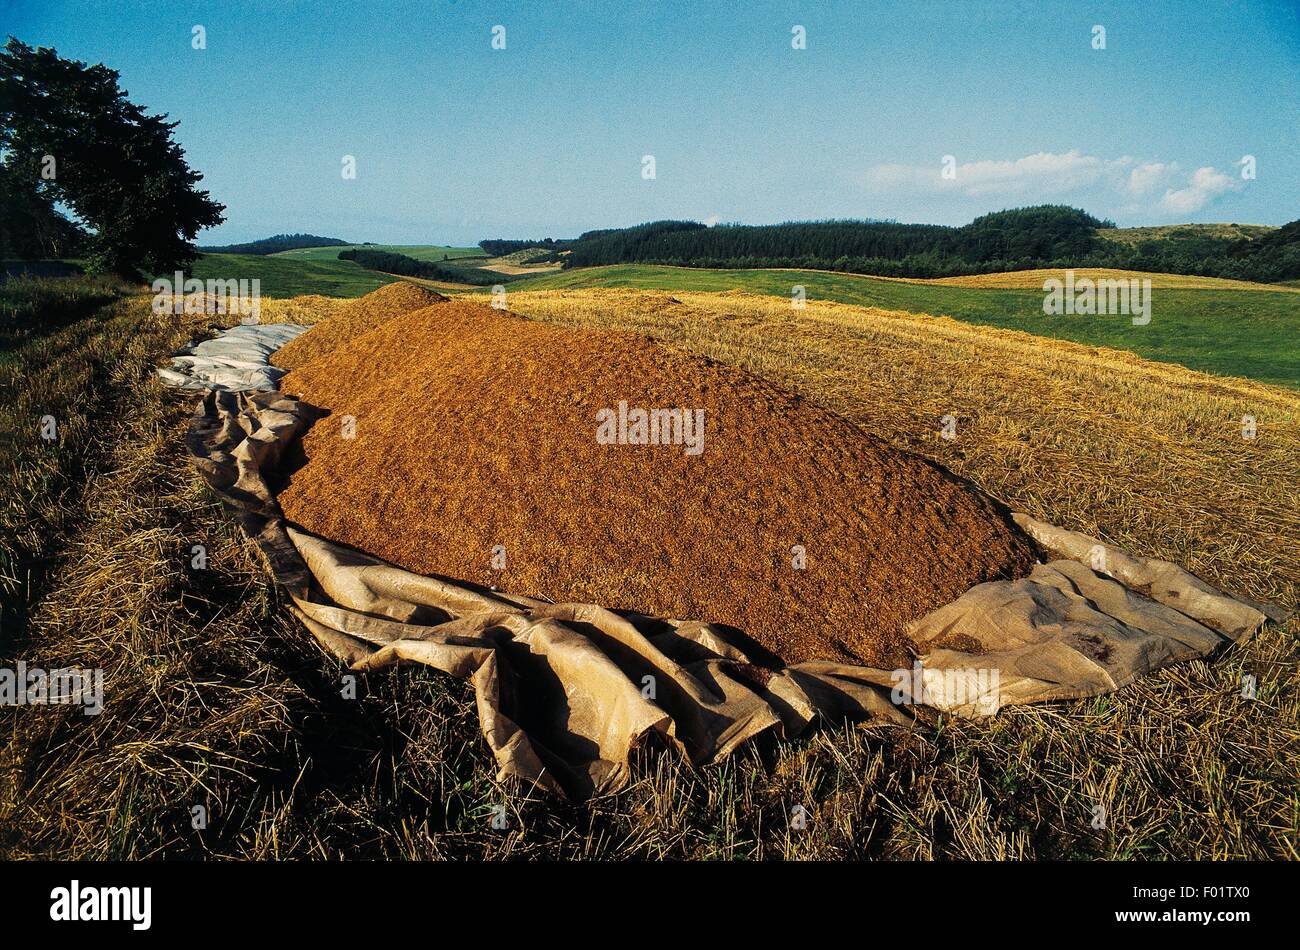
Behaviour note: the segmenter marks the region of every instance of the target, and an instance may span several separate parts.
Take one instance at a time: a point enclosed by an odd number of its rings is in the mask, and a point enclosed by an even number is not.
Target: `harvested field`
[[[645,292],[601,289],[510,294],[511,309],[532,318],[562,324],[646,333],[670,345],[742,368],[828,407],[893,445],[932,458],[1017,509],[1129,549],[1177,562],[1217,586],[1290,607],[1300,596],[1300,520],[1292,500],[1300,493],[1300,397],[1286,389],[1145,360],[1128,352],[976,326],[947,318],[817,301],[797,311],[783,298],[739,293]],[[940,439],[941,417],[957,417],[957,439]],[[1242,419],[1248,415],[1258,420],[1259,436],[1243,438]]]
[[[392,318],[446,299],[440,294],[405,281],[398,281],[382,287],[363,297],[329,308],[332,312],[311,331],[277,351],[271,358],[272,365],[288,369],[300,366],[328,352],[343,342],[360,335]]]
[[[1279,284],[1213,277],[1156,273],[1108,268],[1073,268],[1076,281],[1086,278],[1093,280],[1150,280],[1152,288],[1214,290],[1241,290],[1295,292],[1296,288]],[[1036,269],[964,276],[937,278],[897,278],[909,282],[959,287],[982,288],[1041,289],[1046,279],[1064,280],[1065,269]]]
[[[676,352],[632,334],[551,327],[470,303],[444,303],[392,318],[289,374],[281,388],[356,422],[353,439],[330,417],[317,423],[302,441],[306,460],[279,497],[289,520],[420,573],[437,574],[555,601],[585,601],[667,617],[708,620],[737,627],[788,662],[829,658],[889,668],[909,662],[905,625],[984,580],[1026,574],[1035,559],[1031,543],[1006,521],[994,503],[943,470],[917,457],[889,448],[838,416],[742,371]],[[681,410],[681,423],[656,444],[637,444],[636,409]],[[628,444],[608,444],[597,437],[601,411],[613,412],[606,434],[626,431]],[[492,563],[498,544],[504,549],[504,568]],[[795,569],[796,547],[807,561]]]
[[[496,778],[467,685],[417,664],[369,675],[357,700],[339,699],[340,663],[323,652],[277,600],[258,552],[187,469],[183,437],[193,404],[164,391],[149,369],[209,323],[208,317],[149,316],[148,294],[17,346],[5,372],[21,397],[0,418],[16,461],[0,478],[18,529],[42,545],[7,574],[24,580],[4,598],[31,630],[8,654],[12,662],[103,667],[115,697],[96,718],[67,707],[1,707],[0,851],[13,858],[498,859],[990,859],[1173,858],[1297,859],[1300,681],[1296,673],[1298,618],[1229,650],[1223,658],[1166,669],[1107,697],[1002,711],[992,720],[948,722],[941,731],[904,734],[875,724],[829,726],[810,740],[761,743],[705,770],[648,749],[626,793],[564,809],[514,780]],[[1292,607],[1300,593],[1296,465],[1300,398],[1288,390],[1197,373],[1102,349],[886,310],[746,295],[577,290],[510,295],[511,307],[540,320],[645,333],[763,375],[841,413],[891,445],[925,454],[1040,517],[1182,563],[1213,583]],[[51,365],[90,366],[84,347],[141,361],[111,368],[125,402],[107,412],[84,394],[103,390],[80,373],[44,372]],[[59,454],[26,437],[33,407],[72,417]],[[199,788],[220,819],[196,839],[187,810]],[[789,828],[790,802],[811,802],[808,830]],[[210,570],[186,569],[193,543],[208,545]],[[937,416],[958,415],[958,439],[937,438]],[[491,807],[509,802],[510,832],[492,829]],[[72,494],[61,488],[84,465],[98,474]],[[1259,438],[1240,438],[1241,413],[1259,416]],[[1240,699],[1243,675],[1258,677],[1258,702]],[[1114,820],[1098,831],[1087,820],[1098,801]]]
[[[528,265],[518,264],[504,258],[488,259],[481,265],[482,269],[493,271],[510,276],[525,275],[537,275],[557,272],[561,269],[558,264]]]
[[[352,306],[354,302],[344,299],[312,294],[289,298],[263,297],[261,301],[260,323],[294,323],[302,325],[311,325],[334,317],[341,311]]]

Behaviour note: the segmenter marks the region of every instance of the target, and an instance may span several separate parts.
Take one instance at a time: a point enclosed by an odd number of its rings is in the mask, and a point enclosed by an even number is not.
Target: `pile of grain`
[[[361,335],[391,319],[447,299],[442,295],[405,281],[397,281],[338,307],[332,315],[317,324],[309,331],[277,351],[271,358],[272,365],[288,369],[293,369],[326,354],[345,341]]]
[[[833,658],[889,668],[909,663],[904,625],[982,581],[1027,573],[1035,557],[1031,544],[986,498],[929,462],[885,447],[850,423],[742,371],[672,351],[635,335],[543,325],[470,303],[448,301],[395,318],[287,375],[281,387],[331,411],[304,438],[305,461],[279,497],[290,521],[420,573],[435,574],[532,596],[734,625],[788,662]],[[596,414],[622,403],[629,408],[704,410],[703,452],[692,456],[679,444],[601,444]],[[494,549],[505,552],[505,569],[493,569]],[[805,553],[803,569],[793,567],[796,545]]]

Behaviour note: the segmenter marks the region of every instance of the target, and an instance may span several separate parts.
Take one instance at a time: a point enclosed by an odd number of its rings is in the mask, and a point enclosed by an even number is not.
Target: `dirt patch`
[[[341,306],[327,319],[313,326],[310,331],[278,350],[270,359],[272,365],[288,369],[296,368],[329,352],[343,342],[358,336],[393,318],[448,299],[442,295],[405,281],[397,281]]]
[[[387,321],[284,377],[282,388],[332,412],[303,438],[304,462],[279,497],[288,518],[308,530],[341,541],[408,568],[553,600],[589,602],[661,616],[705,620],[737,627],[788,662],[822,658],[890,667],[909,663],[905,625],[984,580],[1028,574],[1036,556],[1031,542],[986,498],[947,472],[919,458],[888,448],[845,420],[744,372],[677,352],[635,335],[539,324],[476,304],[444,302]],[[661,444],[638,444],[637,409],[684,409],[683,420],[703,411],[702,451],[687,443],[688,427],[663,426]]]

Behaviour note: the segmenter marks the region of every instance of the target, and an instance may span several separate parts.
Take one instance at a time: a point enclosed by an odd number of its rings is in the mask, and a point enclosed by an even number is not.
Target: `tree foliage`
[[[51,197],[37,189],[31,181],[20,177],[6,165],[0,162],[0,259],[14,259],[27,261],[72,257],[82,253],[86,237],[85,232],[56,209]]]
[[[364,268],[390,274],[482,286],[488,286],[506,282],[511,278],[506,275],[480,268],[439,263],[421,260],[398,253],[360,248],[353,248],[339,252],[338,259],[354,261]]]
[[[524,250],[534,248],[550,250],[560,248],[567,242],[547,238],[539,240],[520,240],[492,239],[480,241],[478,245],[489,257],[498,257]]]
[[[1269,281],[1300,278],[1300,235],[1297,222],[1257,239],[1195,235],[1175,240],[1144,241],[1135,247],[1101,239],[1097,229],[1115,226],[1080,210],[1055,204],[992,212],[959,227],[872,220],[838,220],[759,226],[727,225],[708,227],[692,221],[657,221],[628,228],[588,231],[574,240],[547,243],[566,267],[640,263],[709,268],[787,267],[832,270],[893,277],[933,278],[1049,267],[1105,267]],[[510,241],[492,241],[480,246],[516,249]],[[522,246],[542,246],[542,242],[518,242]]]
[[[196,187],[203,177],[190,168],[172,134],[177,124],[163,115],[151,115],[130,100],[118,84],[119,73],[107,67],[63,59],[51,48],[34,49],[12,37],[0,52],[0,147],[9,182],[25,197],[66,206],[92,230],[86,241],[89,267],[124,274],[164,272],[190,263],[197,253],[193,241],[200,230],[222,223],[224,206]]]
[[[1075,208],[1044,206],[988,214],[962,227],[875,221],[840,220],[790,223],[767,226],[724,225],[708,228],[696,222],[661,221],[626,229],[586,232],[571,246],[565,266],[584,266],[635,261],[700,266],[807,266],[828,269],[856,269],[926,271],[899,276],[928,276],[930,271],[966,271],[990,261],[1049,259],[1085,254],[1097,245],[1096,229],[1105,223]]]
[[[340,246],[347,246],[353,243],[338,238],[324,237],[303,233],[280,234],[250,242],[220,246],[206,246],[198,248],[202,252],[238,254],[267,255],[295,249]]]

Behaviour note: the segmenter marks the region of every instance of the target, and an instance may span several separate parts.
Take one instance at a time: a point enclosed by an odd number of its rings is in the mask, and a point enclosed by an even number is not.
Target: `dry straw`
[[[22,643],[6,628],[8,660],[104,666],[107,704],[98,718],[67,707],[0,709],[0,853],[7,857],[438,858],[1280,858],[1300,859],[1300,690],[1295,641],[1300,621],[1265,631],[1213,662],[1176,666],[1098,700],[1004,710],[991,720],[908,734],[889,727],[833,727],[809,741],[756,743],[716,768],[694,771],[673,756],[647,749],[626,792],[576,809],[494,780],[466,686],[419,667],[364,679],[356,701],[340,699],[340,666],[320,652],[276,604],[254,546],[231,525],[187,468],[182,438],[193,400],[165,393],[150,371],[197,329],[180,318],[151,319],[144,296],[114,313],[72,325],[0,369],[0,385],[20,396],[0,412],[13,464],[0,472],[12,532],[40,543],[39,561],[10,588],[32,608]],[[924,453],[1040,517],[1139,551],[1181,562],[1216,585],[1294,607],[1299,579],[1300,398],[1288,390],[1202,374],[1117,353],[920,316],[816,303],[794,312],[787,301],[747,296],[591,291],[510,295],[512,308],[543,320],[635,330],[756,372],[840,412],[890,444]],[[31,444],[31,417],[70,408],[66,458]],[[204,542],[210,556],[207,574],[187,569],[191,546]],[[958,416],[957,440],[939,438],[940,416]],[[1241,415],[1258,416],[1257,439],[1242,439]],[[209,826],[195,830],[192,808],[207,805]],[[1257,677],[1256,699],[1241,697],[1245,675]],[[791,827],[796,803],[809,815],[804,830]],[[504,805],[507,829],[492,828],[495,807]],[[1092,827],[1095,805],[1106,807],[1105,828]],[[68,491],[68,473],[90,473]]]

